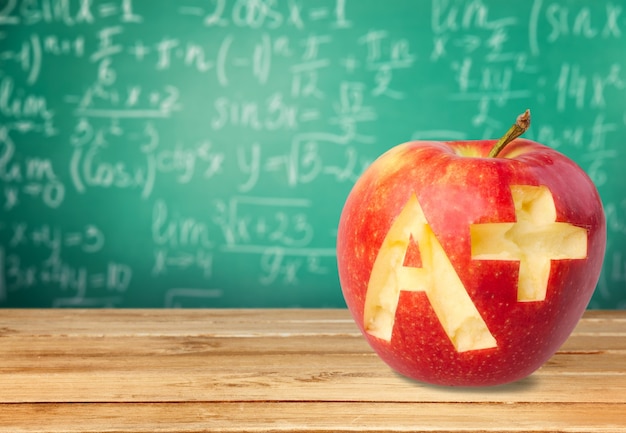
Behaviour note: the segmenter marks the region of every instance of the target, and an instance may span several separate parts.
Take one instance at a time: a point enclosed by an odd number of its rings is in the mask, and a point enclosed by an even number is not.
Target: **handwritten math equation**
[[[531,107],[535,118],[527,136],[569,154],[589,173],[603,195],[609,228],[608,255],[594,305],[626,306],[626,201],[616,160],[623,161],[626,120],[626,9],[618,2],[534,0],[511,7],[492,0],[448,0],[369,2],[350,0],[199,0],[140,2],[136,0],[9,0],[0,4],[0,306],[21,303],[44,306],[153,306],[276,305],[342,306],[335,261],[336,224],[346,195],[365,168],[389,147],[414,139],[456,140],[496,138],[507,129],[514,114]]]

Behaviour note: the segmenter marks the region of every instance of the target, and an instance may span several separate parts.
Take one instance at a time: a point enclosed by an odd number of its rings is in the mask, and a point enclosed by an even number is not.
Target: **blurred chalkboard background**
[[[608,222],[608,248],[603,273],[590,307],[626,309],[626,5],[620,1],[564,0],[503,1],[495,0],[190,0],[164,1],[114,0],[0,0],[0,307],[291,307],[343,307],[334,254],[338,216],[349,190],[363,169],[387,148],[412,139],[462,139],[499,137],[523,109],[531,108],[534,122],[526,137],[551,145],[574,159],[595,180],[605,204]]]

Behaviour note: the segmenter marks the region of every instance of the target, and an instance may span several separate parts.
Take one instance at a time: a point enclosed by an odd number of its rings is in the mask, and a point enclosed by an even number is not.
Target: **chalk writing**
[[[597,184],[605,206],[609,240],[605,267],[592,306],[626,305],[625,273],[626,217],[622,180],[626,118],[625,9],[618,1],[539,0],[506,4],[492,0],[450,0],[367,2],[348,0],[185,0],[174,2],[123,0],[11,0],[0,3],[0,306],[36,305],[41,306],[343,306],[335,265],[336,224],[346,195],[368,165],[391,146],[410,140],[462,140],[500,137],[513,116],[528,106],[534,113],[533,126],[525,135],[571,156]]]

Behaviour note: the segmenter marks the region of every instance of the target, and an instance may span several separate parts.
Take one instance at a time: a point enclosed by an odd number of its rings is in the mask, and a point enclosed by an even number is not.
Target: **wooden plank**
[[[254,431],[487,431],[510,432],[531,431],[626,431],[626,312],[587,312],[568,341],[541,369],[527,379],[500,387],[468,389],[430,386],[401,377],[382,363],[360,334],[346,310],[0,310],[0,432],[153,431]]]
[[[534,405],[488,404],[378,403],[359,403],[331,404],[322,402],[270,403],[201,403],[163,404],[36,404],[0,405],[0,432],[35,432],[44,431],[49,433],[98,432],[240,432],[352,432],[356,431],[397,432],[407,431],[454,432],[608,432],[625,431],[625,405],[577,404],[548,404]]]
[[[40,310],[14,309],[16,310],[2,310],[0,316],[0,337],[10,335],[22,335],[46,336],[51,334],[69,336],[87,335],[96,336],[143,336],[148,335],[238,337],[316,335],[348,335],[359,336],[360,334],[348,311],[344,309],[321,309],[317,310],[285,309],[269,309],[265,310],[247,309],[165,309],[161,310],[121,309],[103,309],[94,314],[94,310],[77,309],[73,310],[46,309]]]
[[[89,342],[82,338],[77,346],[66,342],[55,352],[54,343],[50,342],[49,351],[37,351],[20,355],[3,345],[0,356],[0,402],[113,402],[136,401],[288,401],[311,400],[338,401],[467,401],[532,402],[541,401],[564,402],[626,402],[626,377],[623,354],[608,352],[557,355],[531,377],[510,385],[486,389],[453,389],[428,386],[402,377],[393,372],[373,353],[312,352],[310,348],[300,345],[302,352],[264,354],[251,352],[220,353],[200,350],[194,353],[160,353],[153,348],[145,350],[142,339],[128,338],[124,341],[114,340]],[[113,341],[117,347],[110,351]]]
[[[262,337],[252,338],[236,338],[201,336],[179,337],[166,336],[122,337],[67,337],[51,335],[52,336],[12,337],[0,338],[0,353],[4,354],[4,362],[24,363],[36,357],[45,358],[66,356],[73,358],[77,351],[82,357],[134,355],[157,356],[170,356],[188,354],[207,356],[218,354],[259,354],[263,355],[296,353],[303,354],[370,354],[374,352],[363,337],[341,336]],[[556,352],[561,355],[616,353],[626,353],[626,337],[609,337],[573,336]]]
[[[596,309],[594,310],[587,310],[584,314],[584,318],[592,320],[595,319],[604,321],[619,322],[626,323],[626,314],[624,310],[618,309],[609,310],[609,309],[600,310]]]
[[[162,310],[122,309],[104,309],[100,310],[78,309],[65,310],[55,309],[0,309],[0,338],[11,335],[46,336],[51,335],[82,336],[189,336],[240,337],[307,335],[340,335],[361,336],[348,311],[344,309],[285,309],[267,310],[245,309],[238,310],[228,309],[166,309]],[[573,336],[626,336],[626,314],[622,311],[587,311],[574,331]]]
[[[362,339],[338,337],[262,338],[257,339],[195,338],[188,339],[154,338],[150,337],[90,338],[81,337],[71,338],[48,337],[25,340],[5,339],[0,350],[0,369],[6,371],[32,371],[83,370],[87,368],[96,370],[139,369],[152,368],[165,369],[183,365],[190,369],[203,369],[208,365],[224,370],[235,368],[262,368],[269,365],[272,370],[290,371],[290,362],[297,361],[295,368],[340,366],[354,363],[355,367],[377,369],[383,364]],[[583,350],[561,350],[545,363],[540,374],[592,374],[600,371],[606,374],[626,374],[626,350],[599,350],[587,345]]]
[[[46,358],[66,356],[72,358],[78,353],[82,356],[142,356],[170,356],[188,354],[195,354],[199,356],[207,356],[220,354],[233,355],[308,353],[374,353],[362,336],[322,335],[287,337],[267,337],[263,336],[252,338],[200,336],[127,336],[113,337],[75,336],[71,337],[51,335],[50,336],[12,337],[1,338],[0,353],[6,353],[5,361],[27,362],[37,356]]]
[[[559,352],[572,352],[577,351],[582,352],[602,350],[626,351],[626,336],[618,335],[598,335],[588,334],[584,335],[575,333],[571,335],[565,343],[559,348]]]
[[[525,402],[580,402],[591,401],[619,403],[626,401],[626,375],[622,315],[608,321],[595,313],[582,321],[586,331],[574,335],[559,352],[531,377],[518,383],[486,390],[451,389],[432,387],[403,378],[394,373],[377,358],[359,333],[349,332],[356,328],[343,310],[294,310],[260,311],[188,310],[142,311],[116,310],[40,311],[21,310],[4,313],[0,331],[0,402],[27,402],[212,401],[293,401],[306,400],[414,402],[442,401]],[[210,332],[197,333],[198,323],[213,324]],[[591,325],[601,337],[588,330]],[[259,330],[259,323],[271,325]]]

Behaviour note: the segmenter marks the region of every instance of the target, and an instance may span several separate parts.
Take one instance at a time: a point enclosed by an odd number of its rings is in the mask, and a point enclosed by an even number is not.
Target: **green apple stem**
[[[528,130],[530,123],[531,118],[529,108],[526,111],[518,116],[515,123],[511,127],[498,141],[493,147],[487,157],[497,157],[502,150],[505,146]]]

